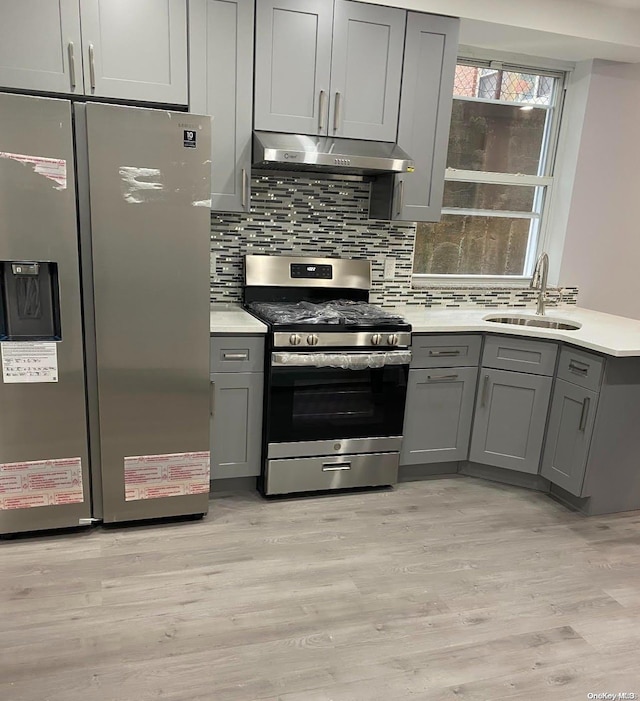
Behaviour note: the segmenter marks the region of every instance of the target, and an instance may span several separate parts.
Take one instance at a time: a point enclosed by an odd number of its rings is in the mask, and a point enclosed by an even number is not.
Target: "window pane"
[[[508,173],[538,174],[547,110],[540,108],[531,108],[527,110],[513,105],[475,102],[454,99],[449,139],[447,164],[450,168]]]
[[[456,70],[454,88],[454,96],[475,97],[483,99],[532,103],[542,105],[550,105],[556,78],[549,76],[543,76],[533,73],[526,73],[515,71],[506,71],[475,66],[457,65]]]
[[[418,223],[414,256],[414,273],[429,274],[497,275],[523,275],[531,220],[517,218],[472,216],[445,214],[440,222],[434,224]]]
[[[443,208],[482,209],[527,212],[532,212],[536,187],[463,182],[459,181],[445,181]]]

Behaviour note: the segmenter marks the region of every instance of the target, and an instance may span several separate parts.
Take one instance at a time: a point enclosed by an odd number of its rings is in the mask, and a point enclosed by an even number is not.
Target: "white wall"
[[[640,65],[594,61],[570,205],[559,282],[566,285],[579,285],[579,306],[640,319]]]

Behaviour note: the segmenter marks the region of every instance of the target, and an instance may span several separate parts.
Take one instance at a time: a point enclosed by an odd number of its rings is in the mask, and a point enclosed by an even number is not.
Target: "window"
[[[518,280],[531,276],[538,248],[547,192],[552,181],[551,174],[552,157],[559,123],[559,106],[564,74],[495,64],[460,61],[456,69],[453,106],[449,140],[442,217],[439,223],[418,223],[414,256],[414,279],[425,280],[442,275],[453,281],[460,277],[476,279],[480,282],[496,277]]]

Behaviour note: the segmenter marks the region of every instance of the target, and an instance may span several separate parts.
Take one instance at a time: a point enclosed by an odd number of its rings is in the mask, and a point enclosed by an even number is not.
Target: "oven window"
[[[386,366],[382,368],[351,370],[328,368],[302,368],[294,367],[272,368],[268,402],[267,442],[284,442],[388,436],[402,435],[408,368],[404,366]]]

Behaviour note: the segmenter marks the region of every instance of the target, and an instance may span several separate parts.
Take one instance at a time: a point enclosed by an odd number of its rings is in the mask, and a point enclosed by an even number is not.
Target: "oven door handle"
[[[271,367],[277,367],[340,368],[358,370],[362,369],[383,367],[389,365],[409,365],[411,358],[411,350],[401,350],[397,351],[383,351],[359,353],[349,352],[273,352],[271,356]]]

